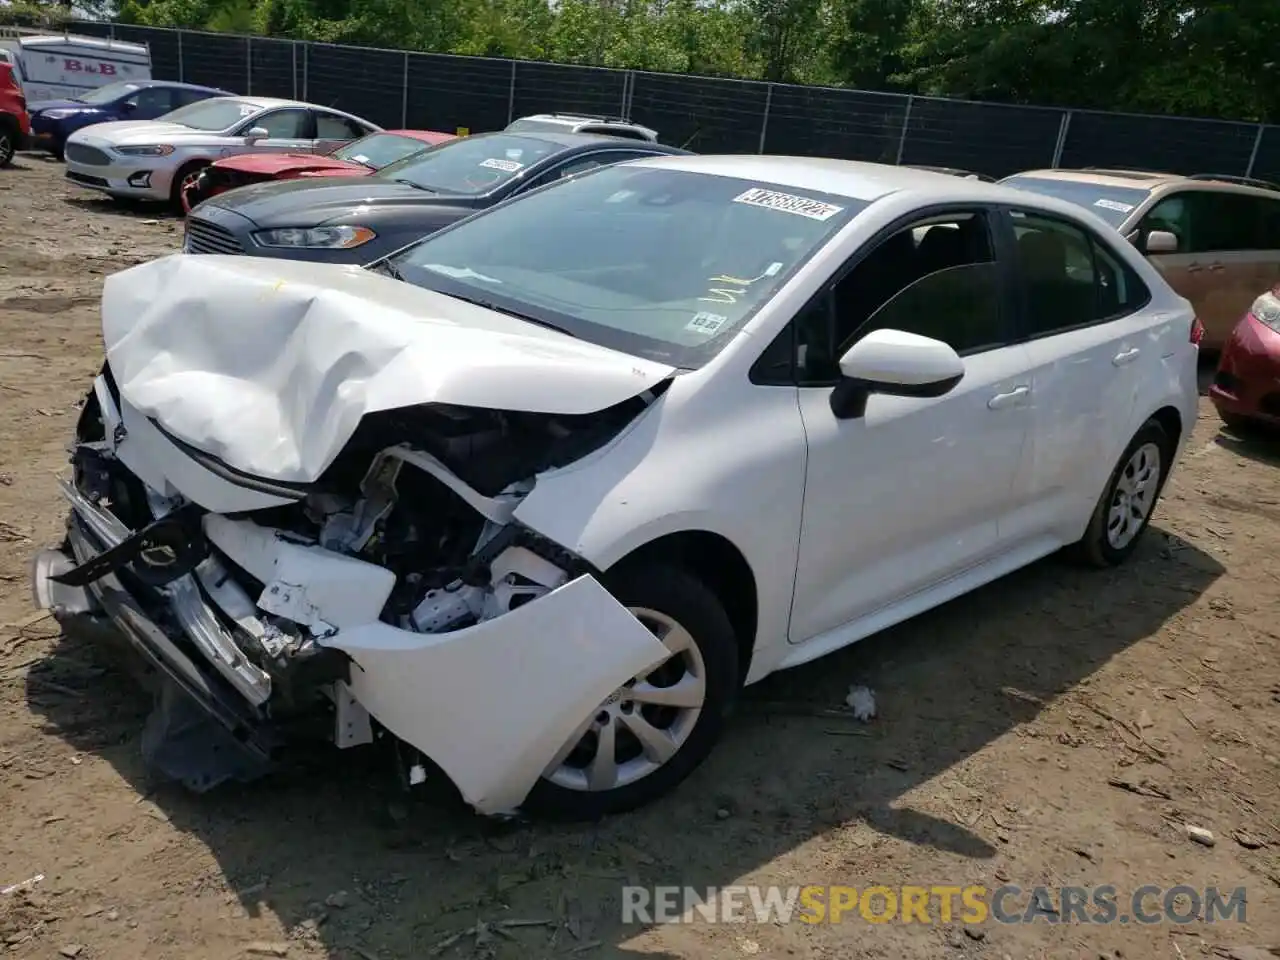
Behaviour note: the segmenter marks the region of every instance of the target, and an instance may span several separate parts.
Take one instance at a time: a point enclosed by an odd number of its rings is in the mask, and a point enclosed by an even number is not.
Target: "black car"
[[[595,134],[498,132],[459,138],[389,165],[371,176],[306,178],[250,185],[216,195],[195,207],[187,217],[183,251],[190,253],[234,254],[363,265],[482,209],[545,184],[602,165],[659,155],[686,155],[690,152],[661,144]]]

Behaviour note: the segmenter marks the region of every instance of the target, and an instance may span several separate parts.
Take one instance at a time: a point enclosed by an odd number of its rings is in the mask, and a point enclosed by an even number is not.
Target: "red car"
[[[12,160],[15,153],[28,137],[30,132],[30,123],[25,97],[17,80],[11,63],[0,61],[0,167],[8,165]]]
[[[219,160],[191,176],[182,188],[183,208],[188,212],[199,203],[215,195],[237,187],[260,182],[308,177],[366,176],[391,163],[456,138],[453,134],[432,131],[395,130],[378,132],[344,144],[326,155],[298,153],[237,155]]]
[[[1238,322],[1222,352],[1217,372],[1208,394],[1223,421],[1229,426],[1240,426],[1252,422],[1280,426],[1280,284],[1257,298],[1247,314]]]

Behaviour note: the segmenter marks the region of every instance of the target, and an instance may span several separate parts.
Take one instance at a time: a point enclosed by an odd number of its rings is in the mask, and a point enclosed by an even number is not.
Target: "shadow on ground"
[[[1153,529],[1129,564],[1118,571],[1080,570],[1054,557],[817,663],[772,677],[748,691],[721,746],[674,796],[637,813],[588,826],[502,825],[474,818],[444,787],[415,800],[404,796],[374,754],[323,752],[265,782],[195,796],[151,782],[139,760],[138,733],[148,705],[116,670],[84,680],[112,663],[99,652],[65,641],[28,684],[30,707],[79,751],[95,751],[156,803],[175,827],[206,845],[250,914],[266,907],[332,958],[426,957],[445,938],[485,920],[546,920],[549,925],[514,928],[488,944],[501,958],[560,953],[596,941],[592,957],[639,957],[632,941],[643,929],[621,924],[622,884],[722,886],[837,828],[860,822],[883,834],[980,862],[993,856],[992,846],[957,817],[947,820],[912,808],[902,797],[1007,733],[1188,605],[1224,572],[1220,564],[1194,546]],[[838,707],[854,681],[876,690],[881,715],[867,728],[822,715],[822,708]],[[339,890],[350,899],[340,909],[323,904]],[[857,863],[831,867],[860,882]],[[466,956],[475,945],[469,936],[458,941]]]

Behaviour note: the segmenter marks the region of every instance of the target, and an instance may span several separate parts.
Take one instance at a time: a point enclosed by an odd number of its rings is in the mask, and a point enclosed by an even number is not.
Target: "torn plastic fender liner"
[[[652,669],[670,657],[667,648],[591,576],[584,575],[497,618],[447,634],[417,634],[378,622],[342,631],[320,642],[349,654],[358,669],[352,668],[350,686],[357,699],[383,726],[437,763],[476,811],[488,815],[508,813],[518,808],[563,745],[610,694],[631,678]]]

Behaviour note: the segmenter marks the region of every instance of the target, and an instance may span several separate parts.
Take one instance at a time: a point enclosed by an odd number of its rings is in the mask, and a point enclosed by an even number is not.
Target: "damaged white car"
[[[674,787],[709,754],[739,688],[776,670],[812,660],[1072,543],[1094,563],[1116,564],[1133,550],[1195,418],[1198,322],[1152,268],[1099,221],[1072,205],[1006,188],[909,169],[811,159],[682,156],[621,164],[562,181],[454,225],[367,268],[222,256],[171,256],[109,277],[102,302],[106,363],[89,392],[74,445],[67,540],[35,558],[34,596],[69,628],[108,628],[127,637],[165,680],[143,747],[158,767],[196,788],[259,773],[290,735],[317,721],[340,748],[383,737],[399,746],[411,782],[440,770],[479,812],[593,816],[637,806]]]

